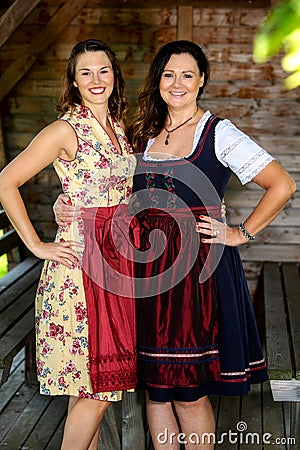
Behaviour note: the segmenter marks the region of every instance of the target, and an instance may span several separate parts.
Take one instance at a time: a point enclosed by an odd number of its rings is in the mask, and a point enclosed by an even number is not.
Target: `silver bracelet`
[[[241,223],[240,223],[239,227],[238,227],[244,236],[249,240],[254,240],[255,238],[255,236],[252,236],[246,229],[243,222]]]

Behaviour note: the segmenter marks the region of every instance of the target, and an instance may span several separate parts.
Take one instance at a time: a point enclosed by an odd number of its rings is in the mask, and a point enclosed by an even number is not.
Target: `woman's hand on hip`
[[[242,234],[238,228],[233,228],[228,226],[224,223],[212,218],[208,216],[200,216],[200,220],[196,224],[196,232],[200,233],[207,236],[201,237],[201,241],[205,243],[216,244],[221,244],[231,246],[237,246],[248,242],[248,239]]]
[[[73,241],[57,242],[51,242],[47,243],[40,241],[32,246],[30,249],[35,256],[41,259],[56,261],[60,263],[69,268],[73,268],[80,264],[80,255],[73,248],[76,247],[82,251],[83,245],[79,243],[71,242]]]
[[[72,205],[71,201],[68,195],[64,194],[60,194],[57,198],[53,206],[54,216],[55,214],[55,220],[58,225],[63,227],[71,224],[72,222],[81,217],[82,208]]]

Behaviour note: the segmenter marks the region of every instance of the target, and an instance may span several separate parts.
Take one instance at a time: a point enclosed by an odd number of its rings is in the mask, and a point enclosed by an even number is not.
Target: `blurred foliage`
[[[274,6],[264,22],[260,25],[254,39],[253,56],[255,63],[261,63],[265,62],[283,49],[284,55],[281,60],[282,69],[290,74],[284,81],[286,89],[293,89],[300,85],[300,0],[286,0]]]

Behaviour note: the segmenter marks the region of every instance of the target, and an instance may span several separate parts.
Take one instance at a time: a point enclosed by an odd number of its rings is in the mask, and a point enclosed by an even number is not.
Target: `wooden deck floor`
[[[67,397],[48,397],[39,395],[37,386],[27,386],[24,382],[24,362],[21,354],[15,361],[11,376],[0,391],[0,448],[8,450],[59,450],[67,407]],[[296,444],[290,440],[291,445],[288,444],[289,436],[289,427],[287,411],[288,405],[273,401],[267,382],[263,386],[257,385],[253,387],[248,397],[241,398],[219,397],[215,396],[211,398],[217,421],[217,427],[216,450],[262,450],[268,448],[284,450],[291,449],[299,449],[300,443]],[[116,446],[104,450],[127,450],[118,437]],[[197,436],[190,436],[191,441],[195,442]],[[129,450],[145,450],[132,448]],[[100,443],[99,448],[103,448]]]

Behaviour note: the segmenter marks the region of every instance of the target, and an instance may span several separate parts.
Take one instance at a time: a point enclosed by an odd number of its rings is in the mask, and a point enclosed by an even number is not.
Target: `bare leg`
[[[110,404],[109,402],[83,398],[74,399],[73,396],[69,403],[69,413],[66,422],[61,450],[96,450],[98,447],[98,441],[99,425],[107,408]]]
[[[194,402],[184,402],[174,401],[175,409],[179,420],[182,433],[184,433],[182,440],[186,441],[185,449],[197,450],[210,450],[214,448],[215,419],[212,407],[208,397],[203,397]]]
[[[162,403],[150,401],[147,397],[147,415],[149,426],[150,432],[155,450],[180,450],[180,445],[177,439],[179,431],[178,423],[173,407],[172,403]]]
[[[95,434],[88,449],[89,450],[98,450],[99,438],[100,428],[100,424]],[[78,399],[78,397],[76,397],[70,396],[69,400],[68,409],[68,415],[77,401]]]

